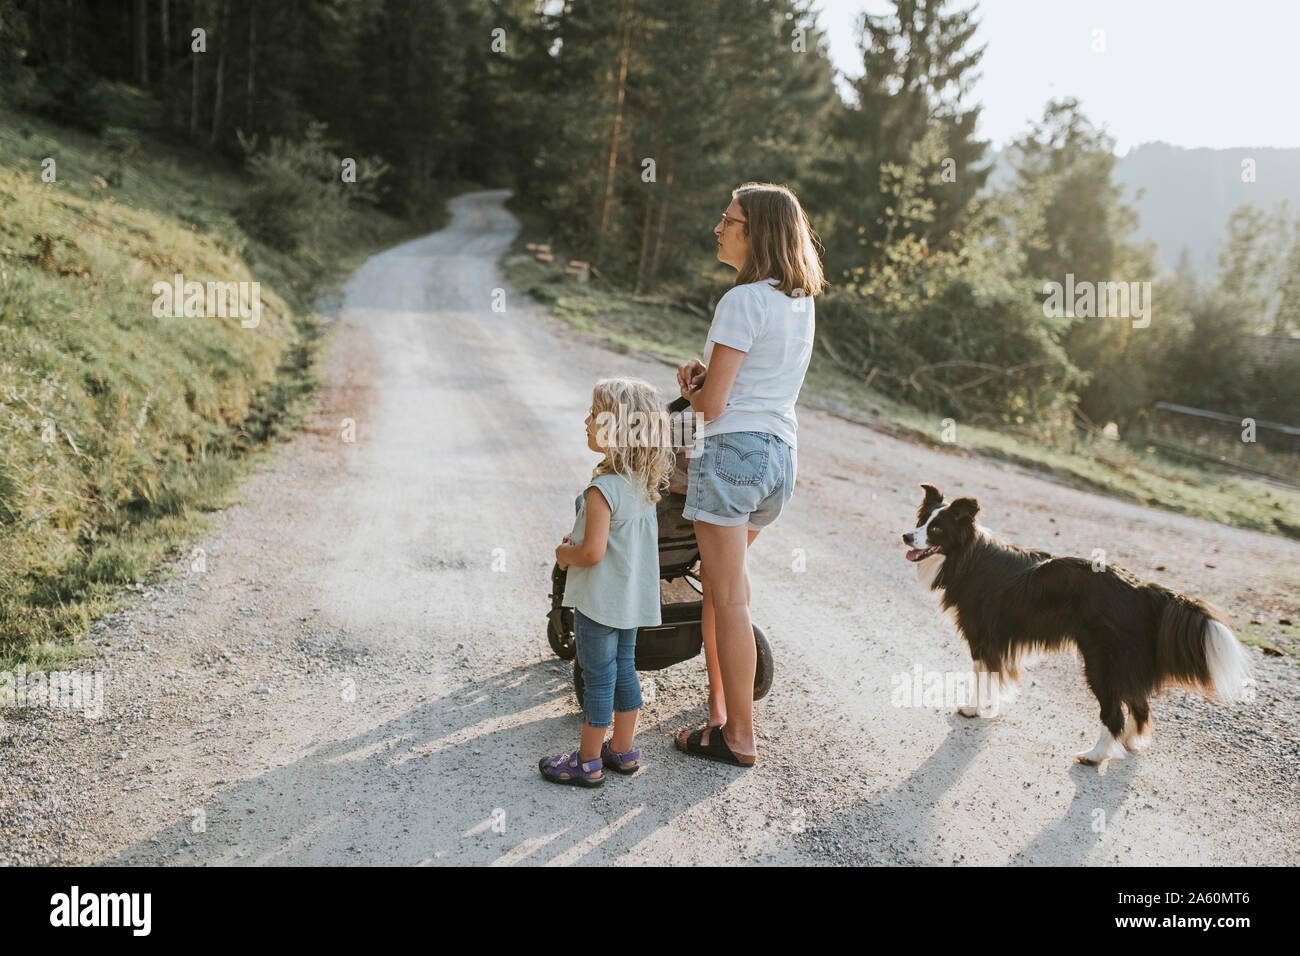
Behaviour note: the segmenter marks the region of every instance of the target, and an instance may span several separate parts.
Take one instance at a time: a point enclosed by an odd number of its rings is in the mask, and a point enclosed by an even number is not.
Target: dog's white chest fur
[[[930,590],[944,560],[944,555],[936,554],[915,562],[916,568],[917,580],[926,590]]]

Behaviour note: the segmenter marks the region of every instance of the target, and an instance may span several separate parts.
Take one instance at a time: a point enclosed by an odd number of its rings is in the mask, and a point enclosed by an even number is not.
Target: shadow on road
[[[1085,865],[1107,826],[1127,801],[1136,769],[1133,760],[1111,764],[1103,775],[1095,767],[1073,764],[1067,771],[1076,791],[1064,814],[1009,856],[1005,842],[1020,838],[1016,826],[1025,815],[1018,808],[981,803],[983,790],[960,811],[968,818],[984,813],[982,826],[963,828],[967,842],[973,835],[988,845],[954,842],[945,831],[940,802],[953,790],[995,730],[991,723],[951,714],[948,719],[950,730],[930,756],[903,780],[844,811],[818,821],[816,831],[854,847],[853,856],[861,863],[926,865],[971,864],[993,857],[1015,864]],[[1041,778],[1031,783],[1045,784]]]
[[[581,717],[575,712],[555,717],[556,700],[573,698],[568,666],[548,661],[525,664],[471,684],[346,739],[326,743],[295,761],[228,788],[202,807],[182,808],[183,818],[103,862],[124,864],[309,865],[569,864],[614,861],[677,816],[727,786],[741,771],[719,766],[679,773],[668,732],[686,721],[685,711],[642,721],[637,738],[644,752],[642,773],[628,777],[612,774],[603,788],[592,790],[546,783],[536,770],[539,758],[576,746]]]
[[[1052,826],[1043,829],[1018,852],[1011,862],[1023,865],[1073,866],[1114,862],[1089,859],[1089,855],[1130,795],[1139,757],[1109,764],[1104,775],[1099,774],[1096,768],[1077,763],[1070,768],[1069,775],[1075,786],[1075,792],[1065,812]]]
[[[930,862],[921,849],[932,844],[932,836],[938,831],[937,803],[963,775],[990,732],[989,723],[982,721],[973,723],[966,718],[953,715],[949,718],[950,730],[941,743],[913,772],[891,789],[879,791],[818,826],[832,832],[841,832],[855,844],[867,863]]]

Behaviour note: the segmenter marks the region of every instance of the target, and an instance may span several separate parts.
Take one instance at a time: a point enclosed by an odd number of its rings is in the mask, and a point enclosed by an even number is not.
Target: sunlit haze
[[[972,97],[983,104],[978,133],[998,148],[1025,130],[1050,97],[1076,96],[1090,119],[1115,137],[1119,154],[1138,144],[1159,140],[1186,147],[1300,147],[1300,114],[1293,100],[1299,85],[1294,42],[1300,34],[1300,3],[1241,0],[1230,5],[1194,0],[1093,0],[1067,3],[1038,0],[986,0],[978,5],[977,41],[987,45]],[[894,6],[886,0],[813,0],[835,67],[851,77],[862,73],[856,42],[860,12],[889,13]],[[1093,52],[1095,30],[1104,31],[1104,52]]]

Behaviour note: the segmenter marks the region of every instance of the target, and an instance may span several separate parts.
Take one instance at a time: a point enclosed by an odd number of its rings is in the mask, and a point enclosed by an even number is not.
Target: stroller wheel
[[[756,666],[753,699],[758,700],[763,698],[771,688],[774,670],[774,661],[771,648],[763,632],[757,625],[753,625],[756,649]]]
[[[576,643],[572,626],[572,609],[565,608],[559,613],[552,613],[548,620],[547,635],[549,643],[554,653],[562,660],[573,660],[576,655]]]
[[[580,710],[585,707],[585,683],[581,667],[575,658],[573,665],[573,676],[575,692]]]

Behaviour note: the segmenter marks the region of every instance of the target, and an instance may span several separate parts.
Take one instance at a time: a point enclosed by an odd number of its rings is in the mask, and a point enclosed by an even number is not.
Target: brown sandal
[[[756,762],[756,755],[736,755],[729,747],[722,732],[722,728],[709,726],[710,738],[708,744],[701,744],[705,728],[698,729],[688,735],[685,748],[681,745],[680,738],[675,735],[674,740],[678,749],[686,753],[737,766],[752,767]]]

